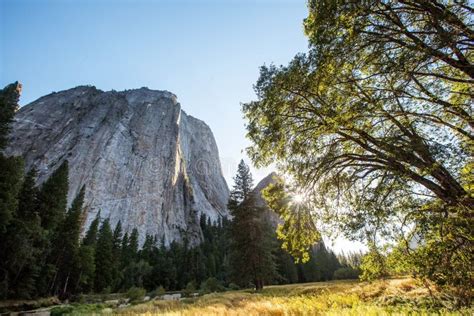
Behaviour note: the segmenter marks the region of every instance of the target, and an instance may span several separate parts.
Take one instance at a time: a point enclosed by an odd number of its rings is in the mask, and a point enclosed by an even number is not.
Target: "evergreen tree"
[[[114,258],[112,270],[113,270],[113,287],[114,289],[118,289],[119,285],[120,285],[122,276],[121,273],[121,257],[122,235],[122,230],[121,221],[119,221],[116,225],[116,226],[113,233],[113,258]]]
[[[0,154],[0,234],[5,233],[7,227],[10,221],[15,215],[18,205],[17,197],[21,188],[23,173],[23,162],[21,158],[17,157],[6,157]]]
[[[129,256],[128,260],[136,260],[138,257],[138,251],[139,245],[138,238],[139,236],[137,228],[133,228],[132,233],[130,235],[128,247],[127,252],[128,250],[128,256]]]
[[[35,280],[39,272],[40,267],[37,258],[41,255],[44,239],[44,234],[40,224],[39,217],[36,212],[37,187],[35,185],[36,175],[36,171],[33,167],[25,177],[18,198],[18,208],[14,217],[8,226],[5,236],[2,237],[2,243],[0,246],[0,257],[5,258],[0,264],[0,270],[6,274],[2,276],[2,280],[8,281],[8,296],[14,298],[32,298],[35,294]]]
[[[88,292],[94,290],[95,270],[95,262],[97,239],[98,231],[100,220],[100,211],[99,211],[87,230],[86,234],[82,241],[81,245],[78,252],[78,257],[75,268],[76,272],[76,279],[75,292]]]
[[[23,166],[21,158],[7,157],[0,153],[0,234],[4,233],[9,222],[13,217],[17,207],[17,195],[20,188],[23,174]],[[21,86],[17,81],[0,90],[0,152],[4,149],[7,144],[9,129],[10,131],[10,124],[18,107],[19,96],[21,91]]]
[[[122,240],[121,249],[121,260],[120,260],[122,270],[125,266],[127,261],[129,260],[128,253],[129,237],[128,232],[125,232],[125,233]]]
[[[50,233],[52,233],[64,219],[66,212],[67,204],[68,182],[68,163],[66,159],[52,174],[41,187],[38,196],[38,211],[41,218],[41,225]]]
[[[40,295],[50,295],[55,288],[58,271],[58,249],[55,243],[59,238],[61,231],[61,226],[65,218],[67,206],[68,180],[68,164],[65,160],[51,175],[42,185],[38,193],[38,206],[37,211],[41,220],[41,225],[45,232],[45,236],[46,240],[43,255],[40,257],[42,269],[37,282],[37,290]]]
[[[273,255],[274,245],[271,236],[269,226],[266,224],[263,216],[264,212],[262,208],[256,206],[255,196],[252,192],[252,178],[248,167],[242,160],[239,165],[234,185],[229,202],[229,208],[233,217],[231,228],[231,260],[233,271],[232,270],[234,280],[245,287],[249,281],[253,282],[257,291],[263,288],[264,282],[268,282],[275,278],[277,274]]]
[[[22,86],[17,82],[10,84],[0,91],[0,151],[4,149],[7,144],[8,139],[8,135],[11,127],[10,124],[12,122],[14,115],[17,110],[19,106],[18,104]]]
[[[83,240],[82,241],[83,245],[89,246],[93,246],[95,248],[97,242],[97,238],[100,221],[100,211],[99,211],[96,216],[96,217],[92,222],[90,225],[88,230]]]
[[[74,266],[77,258],[79,247],[79,238],[82,220],[84,196],[85,194],[85,187],[82,187],[80,191],[73,201],[70,209],[69,209],[52,246],[54,247],[52,251],[52,258],[57,270],[56,274],[51,284],[52,293],[64,295],[68,292],[68,287],[71,287],[71,280],[74,270]]]
[[[96,258],[95,262],[96,264],[94,285],[96,292],[101,292],[108,288],[112,286],[113,276],[113,234],[110,227],[109,219],[105,219],[101,226],[100,230],[99,230],[96,248]]]
[[[75,293],[88,292],[92,291],[94,287],[95,271],[95,247],[90,245],[82,244],[81,245],[78,252],[77,259],[75,263],[75,282],[74,291]]]
[[[228,203],[235,204],[241,204],[244,200],[248,198],[252,191],[253,187],[253,181],[251,173],[249,168],[242,159],[238,166],[237,174],[234,178],[234,186],[231,192],[230,202]]]

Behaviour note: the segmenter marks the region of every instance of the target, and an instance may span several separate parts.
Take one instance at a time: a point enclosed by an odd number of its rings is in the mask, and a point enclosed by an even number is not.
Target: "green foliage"
[[[96,315],[101,313],[107,306],[103,304],[72,304],[70,305],[53,307],[50,311],[50,316],[71,315]]]
[[[229,289],[232,290],[237,291],[235,290],[240,290],[240,287],[238,285],[234,283],[230,283],[228,286]]]
[[[277,277],[277,273],[274,255],[276,245],[273,240],[271,228],[265,220],[264,215],[264,209],[257,206],[255,198],[255,193],[251,192],[250,186],[252,182],[251,175],[248,168],[242,160],[238,168],[235,184],[228,203],[233,219],[230,226],[231,248],[230,255],[233,281],[244,286],[251,282],[255,285],[256,290],[262,290],[264,282],[270,282]]]
[[[201,283],[200,290],[203,293],[207,293],[220,292],[225,290],[225,288],[216,278],[212,277]]]
[[[360,279],[366,281],[372,281],[384,277],[388,276],[388,270],[386,262],[386,256],[379,251],[374,245],[371,245],[368,253],[363,256],[362,261],[360,268],[362,273],[360,276]]]
[[[113,267],[115,263],[113,255],[113,236],[108,219],[105,219],[102,224],[99,231],[98,235],[96,248],[95,255],[95,266],[96,264],[94,287],[97,292],[101,292],[105,289],[113,284]]]
[[[0,246],[0,257],[5,258],[9,258],[0,262],[1,279],[4,286],[1,297],[10,297],[29,298],[34,297],[36,291],[35,284],[35,280],[39,273],[40,267],[37,258],[41,255],[44,242],[44,232],[40,225],[40,219],[36,212],[36,205],[37,187],[35,186],[36,172],[33,168],[24,178],[21,189],[18,195],[18,207],[12,219],[7,227],[5,234],[1,236],[2,242]]]
[[[99,211],[96,216],[95,218],[90,225],[86,234],[82,241],[83,245],[95,247],[97,242],[97,237],[100,221],[100,211]]]
[[[93,246],[82,244],[79,249],[77,257],[77,260],[75,264],[77,281],[76,287],[74,288],[74,292],[83,292],[87,293],[91,291],[94,287],[95,269],[96,269],[95,260],[95,247]]]
[[[22,87],[17,81],[7,86],[0,91],[0,152],[4,149],[7,144],[9,131],[10,131],[10,124],[12,121],[15,113],[19,107],[18,103]]]
[[[126,267],[123,272],[123,287],[131,286],[135,285],[141,287],[143,287],[146,279],[150,277],[152,270],[152,268],[148,262],[143,260],[137,261],[131,261]]]
[[[68,162],[64,161],[42,185],[38,194],[38,205],[37,209],[41,219],[41,225],[48,231],[51,238],[53,238],[53,234],[56,229],[63,221],[66,213],[67,205],[68,181]]]
[[[23,168],[23,162],[21,158],[13,157],[5,157],[0,154],[0,233],[5,233],[8,225],[10,221],[14,216],[17,206],[17,196],[21,187]]]
[[[59,294],[60,290],[60,285],[56,282],[61,271],[59,269],[62,264],[62,257],[63,253],[66,249],[61,236],[65,231],[64,222],[67,212],[68,176],[68,162],[64,161],[51,175],[42,185],[38,192],[37,201],[37,211],[41,221],[41,225],[45,232],[45,242],[42,255],[40,257],[42,269],[38,277],[37,284],[39,295]]]
[[[311,195],[315,217],[352,238],[396,241],[417,235],[421,239],[418,258],[426,259],[413,262],[419,274],[443,285],[467,289],[467,284],[472,281],[472,236],[472,211],[474,207],[472,176],[473,139],[472,126],[472,109],[474,66],[471,44],[474,39],[471,27],[472,7],[465,2],[445,1],[368,1],[342,5],[337,1],[315,0],[308,3],[309,13],[304,25],[311,49],[305,54],[298,54],[286,67],[263,66],[255,88],[258,100],[243,105],[243,112],[248,121],[247,130],[253,145],[248,151],[250,157],[259,166],[275,163]],[[372,252],[364,260],[365,275],[368,279],[388,272],[380,264],[380,257]],[[457,266],[455,273],[446,273],[449,267]]]
[[[71,207],[68,211],[64,220],[59,227],[54,239],[52,246],[52,252],[49,259],[55,264],[57,271],[51,284],[51,290],[54,294],[58,293],[63,296],[70,292],[71,283],[73,285],[77,282],[74,278],[74,273],[75,265],[78,259],[79,242],[83,211],[82,209],[84,200],[85,189],[83,186],[80,191],[73,201]]]
[[[185,297],[189,297],[195,293],[196,291],[196,285],[194,281],[189,281],[182,293]]]
[[[127,291],[126,295],[128,299],[129,298],[131,302],[135,302],[139,301],[143,299],[146,293],[146,291],[144,288],[136,287],[132,287]]]
[[[161,296],[165,294],[165,292],[166,292],[164,287],[162,286],[160,286],[154,290],[150,292],[150,296],[153,297],[151,298]]]
[[[277,233],[278,239],[283,240],[282,248],[294,257],[297,263],[300,261],[304,263],[310,260],[310,248],[322,238],[315,226],[311,211],[311,206],[308,201],[299,201],[298,203],[292,202],[292,194],[296,193],[289,191],[280,177],[275,183],[270,185],[263,191],[263,195],[269,207],[281,217],[283,224],[278,224]]]

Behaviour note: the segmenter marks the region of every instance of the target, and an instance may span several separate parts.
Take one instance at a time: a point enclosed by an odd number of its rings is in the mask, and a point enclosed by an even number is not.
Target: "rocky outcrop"
[[[82,86],[45,96],[20,109],[16,115],[6,155],[24,155],[27,170],[35,165],[39,173],[38,183],[42,182],[66,159],[69,163],[69,203],[82,187],[86,185],[85,207],[87,215],[84,225],[86,229],[100,210],[102,218],[109,218],[113,226],[120,220],[125,230],[139,229],[141,241],[148,233],[164,239],[166,244],[186,236],[192,241],[199,241],[201,234],[197,219],[200,213],[204,213],[213,220],[229,215],[226,206],[229,194],[228,188],[222,174],[217,146],[210,128],[203,122],[183,112],[175,95],[166,91],[156,91],[144,88],[119,92],[113,91],[104,92],[90,86]]]
[[[278,176],[274,171],[260,181],[255,187],[253,191],[255,193],[256,201],[257,206],[263,208],[265,213],[265,218],[275,229],[282,221],[279,216],[279,215],[269,208],[265,200],[262,195],[263,190],[271,184],[277,183]]]

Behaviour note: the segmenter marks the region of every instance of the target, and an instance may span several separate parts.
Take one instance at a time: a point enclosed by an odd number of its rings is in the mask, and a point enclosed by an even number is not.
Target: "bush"
[[[201,287],[200,289],[202,293],[208,293],[224,291],[225,289],[223,286],[216,278],[212,277],[210,278],[209,278],[205,281],[201,283]]]
[[[143,299],[146,293],[146,290],[142,288],[134,287],[133,287],[128,290],[126,295],[130,300],[132,302],[136,301],[141,300]]]
[[[192,295],[192,294],[196,292],[196,285],[194,281],[190,281],[192,282],[188,282],[185,289],[182,292],[183,296],[188,297]]]
[[[337,280],[352,279],[357,279],[359,276],[359,271],[351,267],[344,267],[336,270],[333,275],[333,278]]]
[[[166,291],[165,290],[163,286],[160,286],[154,290],[153,291],[149,293],[149,296],[153,298],[154,297],[160,296],[164,295]]]
[[[233,283],[230,283],[228,287],[230,290],[240,290],[240,288],[237,284]]]
[[[362,263],[360,267],[362,272],[360,279],[364,281],[372,281],[379,278],[386,277],[388,274],[386,262],[386,258],[379,250],[374,247],[376,246],[370,246],[370,250],[362,259]]]

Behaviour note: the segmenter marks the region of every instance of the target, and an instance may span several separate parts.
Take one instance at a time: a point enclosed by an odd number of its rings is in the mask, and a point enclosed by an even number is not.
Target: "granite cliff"
[[[217,145],[210,129],[204,122],[186,114],[181,108],[175,95],[166,91],[157,91],[144,88],[132,90],[104,92],[91,86],[81,86],[75,88],[47,95],[23,107],[17,112],[10,137],[10,145],[4,152],[9,155],[20,155],[24,157],[27,170],[34,166],[38,169],[38,183],[42,183],[65,159],[69,164],[69,190],[68,199],[70,203],[82,186],[86,185],[85,208],[87,214],[83,228],[87,228],[100,209],[102,218],[109,218],[113,226],[120,220],[125,231],[129,231],[137,226],[142,241],[147,233],[163,238],[166,244],[186,236],[193,242],[199,242],[201,235],[198,219],[200,214],[204,213],[213,220],[228,215],[227,204],[229,190],[222,174]]]

